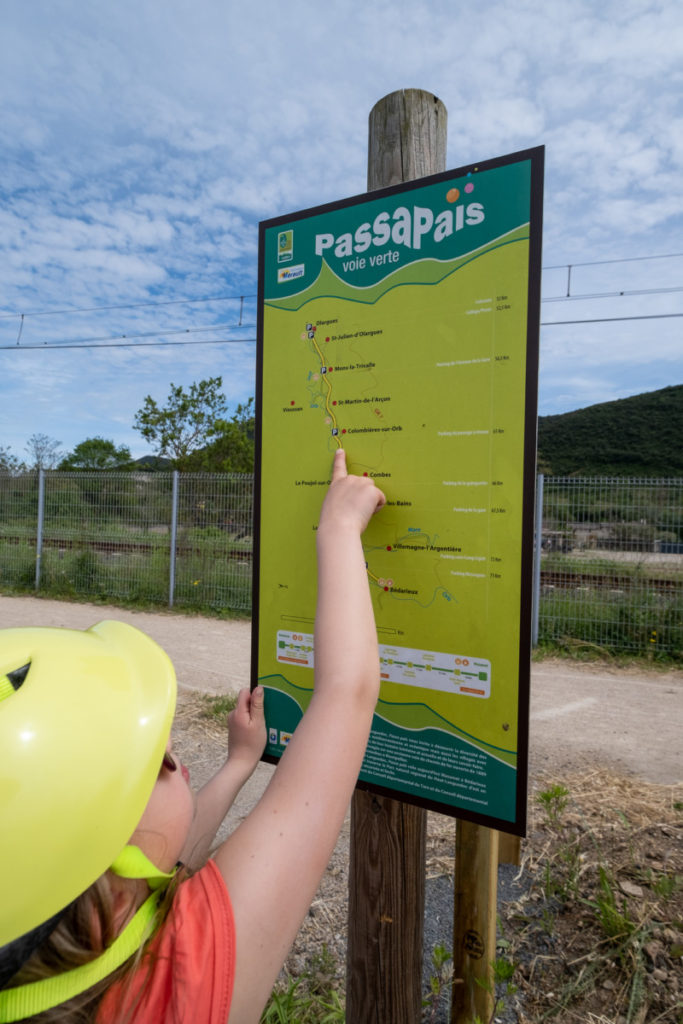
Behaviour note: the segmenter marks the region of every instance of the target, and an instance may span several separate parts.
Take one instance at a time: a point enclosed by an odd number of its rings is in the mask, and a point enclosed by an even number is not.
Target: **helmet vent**
[[[20,668],[7,673],[7,677],[15,690],[18,690],[24,682],[30,668],[30,662]]]
[[[0,677],[0,702],[19,689],[26,679],[30,667],[29,663]]]

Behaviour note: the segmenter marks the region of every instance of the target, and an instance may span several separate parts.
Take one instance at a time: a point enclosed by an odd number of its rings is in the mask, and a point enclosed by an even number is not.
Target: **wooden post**
[[[347,996],[346,1021],[350,1024],[416,1024],[421,1015],[421,993],[425,876],[426,812],[409,804],[357,790],[352,802],[349,880],[349,928],[347,962]],[[446,108],[434,95],[420,90],[405,90],[390,94],[375,105],[369,117],[368,191],[446,170]]]
[[[521,841],[520,837],[500,830],[499,834],[498,853],[498,864],[509,864],[519,866],[521,862]]]
[[[470,1024],[477,1019],[487,1022],[492,1018],[495,1002],[493,965],[496,951],[497,872],[498,864],[498,831],[458,819],[456,829],[454,926],[453,931],[453,982],[451,1012],[451,1024]]]

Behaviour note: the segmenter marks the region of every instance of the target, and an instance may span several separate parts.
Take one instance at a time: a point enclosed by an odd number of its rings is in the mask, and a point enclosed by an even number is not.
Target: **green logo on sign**
[[[279,232],[278,237],[278,252],[277,259],[278,263],[283,263],[292,261],[293,257],[293,230]]]

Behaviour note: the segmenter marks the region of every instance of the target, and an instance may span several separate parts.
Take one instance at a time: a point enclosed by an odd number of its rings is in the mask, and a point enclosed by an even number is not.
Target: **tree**
[[[26,450],[29,455],[29,468],[33,470],[47,470],[55,468],[60,458],[61,452],[60,448],[61,442],[41,433],[31,435],[26,446]]]
[[[218,419],[214,425],[214,438],[208,445],[193,456],[189,468],[211,472],[220,472],[251,473],[254,469],[254,441],[255,425],[252,396],[245,405],[239,404],[230,420]]]
[[[19,473],[24,468],[17,458],[8,447],[0,446],[0,472],[13,475]]]
[[[192,461],[191,456],[206,445],[216,435],[216,423],[222,420],[227,410],[226,398],[222,393],[222,377],[218,376],[192,384],[188,391],[171,383],[169,395],[165,406],[160,407],[150,395],[146,396],[143,406],[135,415],[134,426],[148,442],[156,447],[158,455],[170,457],[176,469],[187,469]]]
[[[60,462],[59,470],[104,470],[125,469],[129,468],[131,461],[131,453],[128,447],[124,445],[117,447],[114,442],[98,437],[89,438],[76,445],[73,451]]]

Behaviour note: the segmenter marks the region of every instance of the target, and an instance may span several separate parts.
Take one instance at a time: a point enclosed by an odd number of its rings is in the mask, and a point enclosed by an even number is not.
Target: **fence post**
[[[177,470],[173,470],[172,491],[171,529],[170,544],[169,590],[169,607],[172,608],[174,601],[175,579],[176,557],[177,526],[178,510],[178,482],[179,474]]]
[[[357,790],[352,801],[349,879],[349,928],[347,954],[347,996],[346,1019],[349,1024],[413,1024],[420,1019],[425,879],[426,811],[409,804]],[[446,108],[434,95],[420,90],[404,90],[388,95],[376,104],[369,116],[368,191],[446,170]]]
[[[532,647],[538,646],[539,628],[541,563],[543,507],[544,493],[544,474],[537,475],[535,521],[534,563],[533,574],[532,605]]]
[[[44,470],[40,468],[38,474],[38,513],[37,522],[36,555],[35,590],[39,590],[41,579],[43,535],[44,523],[44,492],[45,488],[44,479]]]

